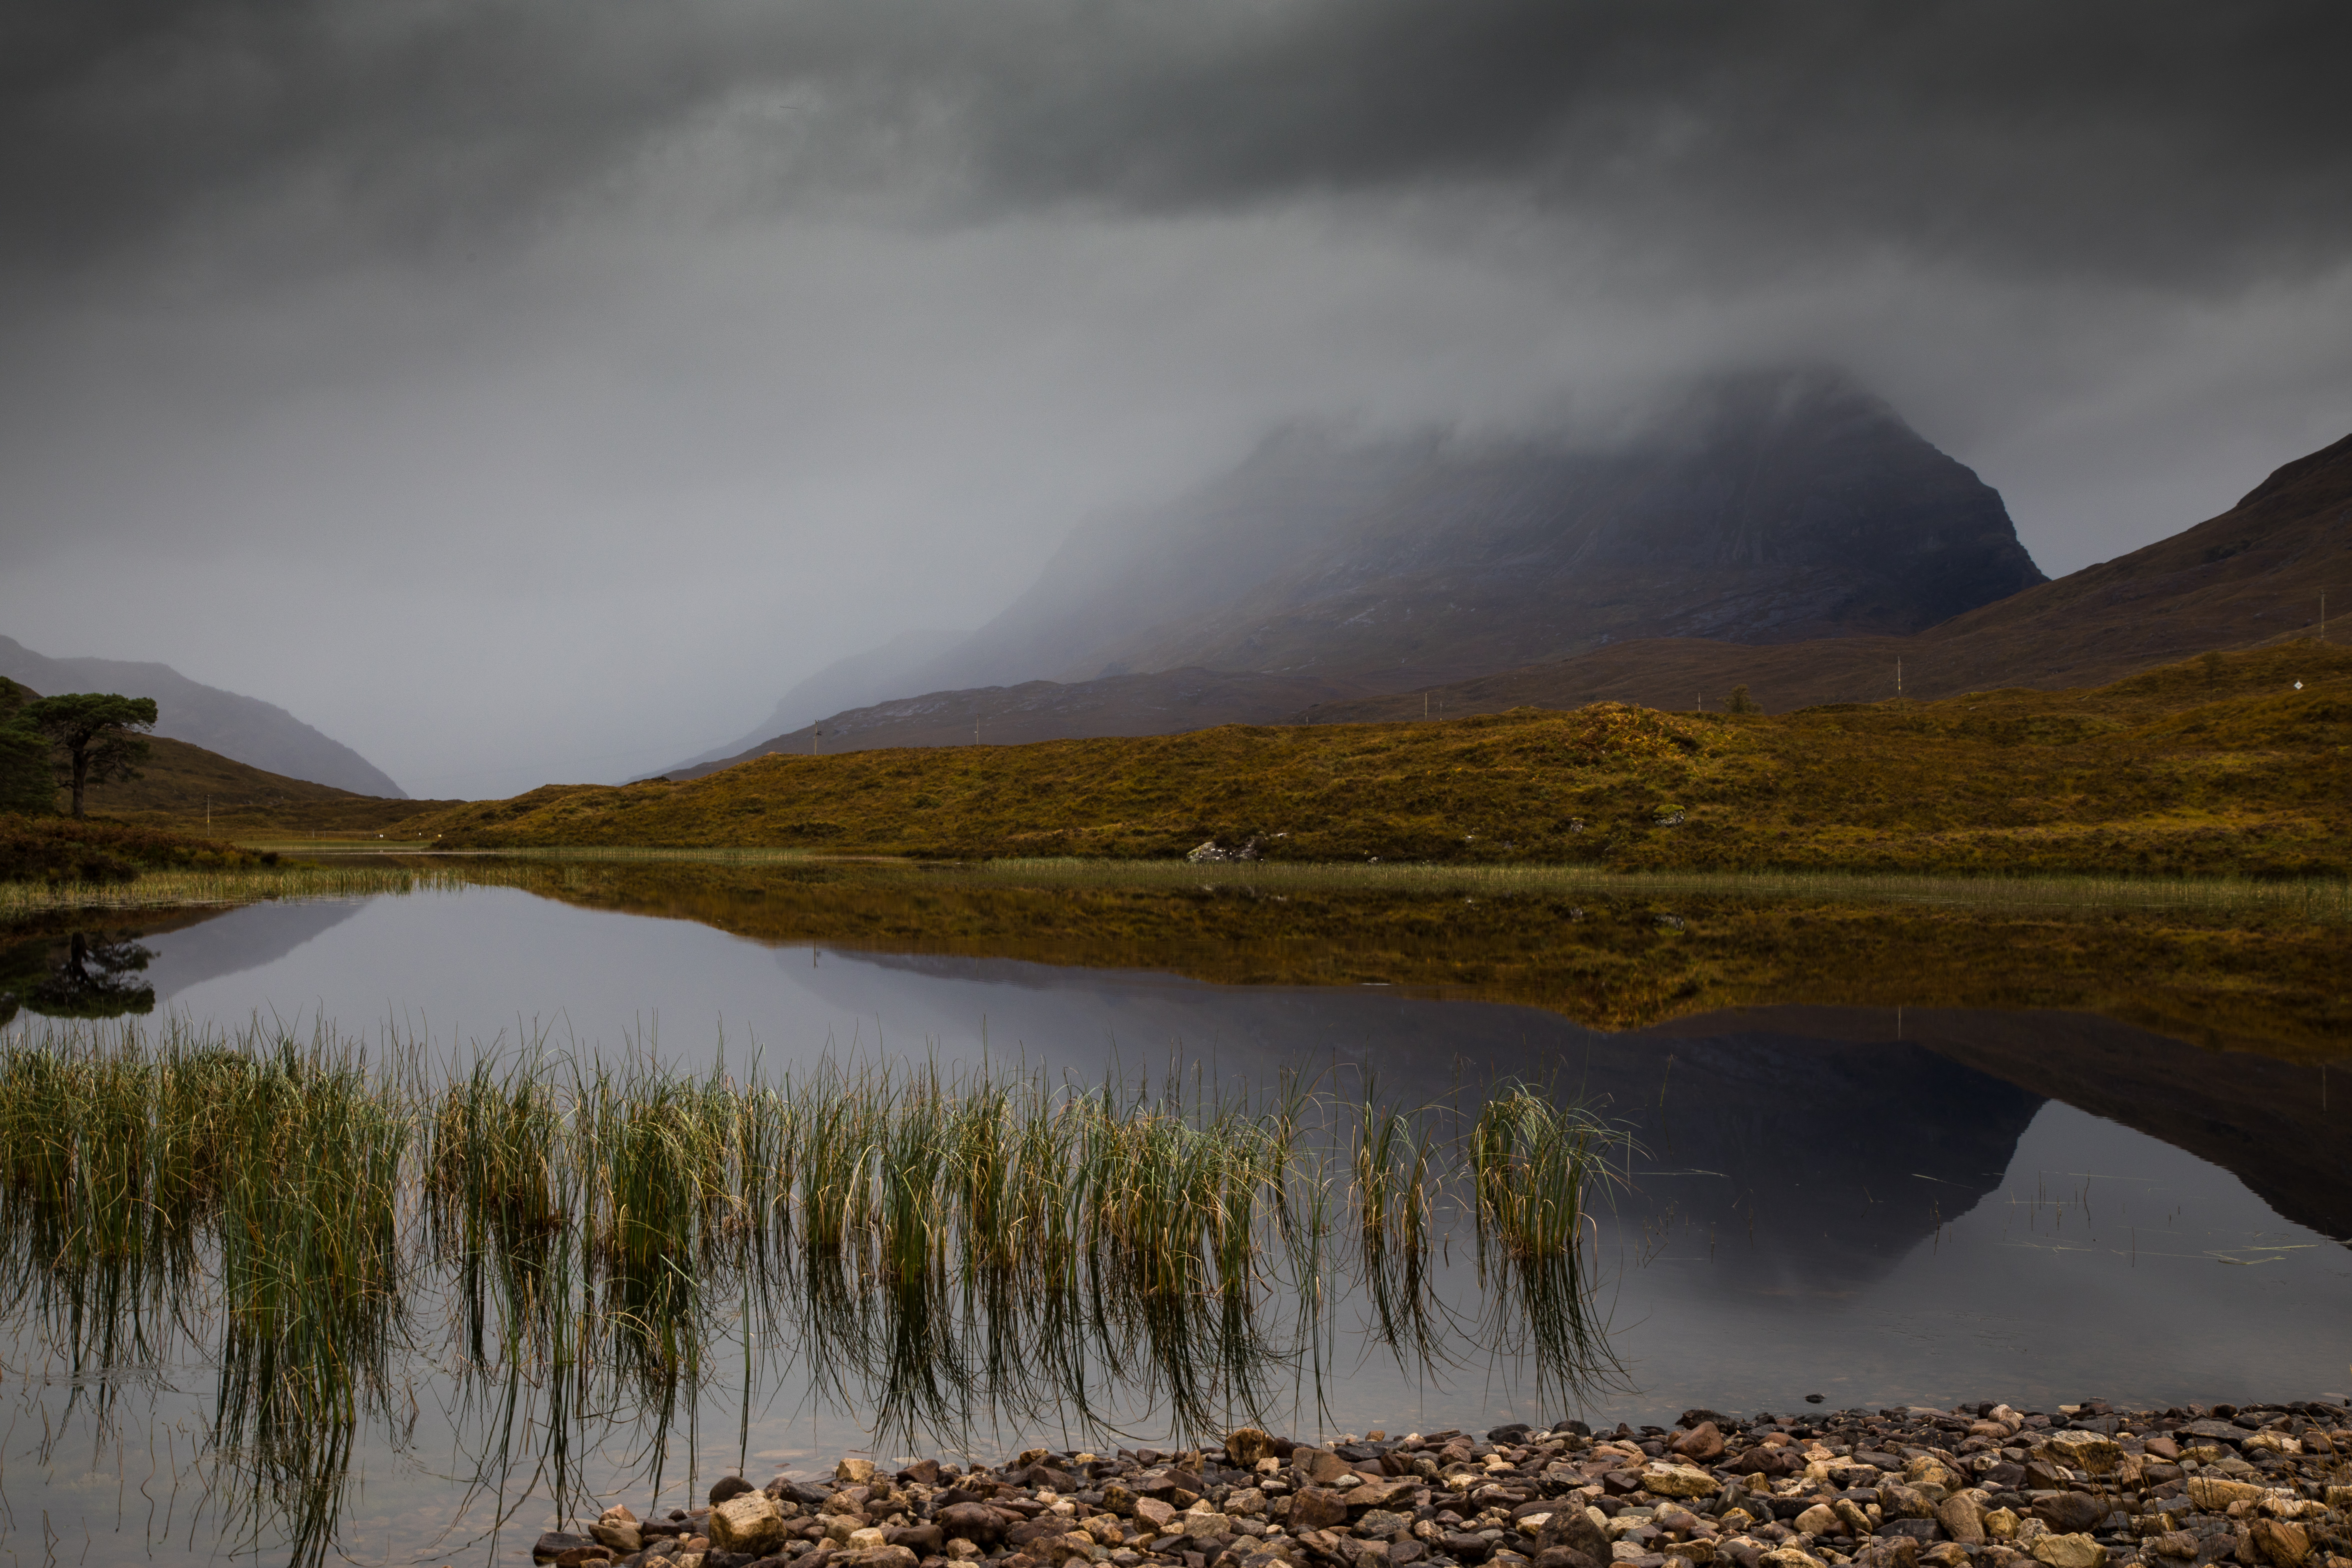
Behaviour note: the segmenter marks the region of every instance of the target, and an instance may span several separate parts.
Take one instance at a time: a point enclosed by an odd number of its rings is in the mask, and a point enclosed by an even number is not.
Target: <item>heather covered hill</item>
[[[2323,591],[2333,589],[2334,614],[2352,605],[2352,436],[2280,468],[2226,512],[2139,550],[1970,611],[1916,636],[1837,638],[1753,648],[1693,638],[1644,640],[1404,694],[1319,705],[1297,715],[1307,722],[1362,722],[1418,717],[1424,710],[1457,714],[1502,711],[1521,705],[1566,708],[1604,699],[1679,709],[1744,685],[1769,710],[1894,696],[1899,659],[1905,693],[1927,698],[2006,687],[2055,688],[2106,681],[2208,648],[2244,647],[2284,637],[2316,636]]]
[[[768,756],[685,784],[549,787],[421,816],[410,830],[456,847],[778,845],[833,852],[975,858],[1049,854],[1120,858],[1179,856],[1209,840],[1284,859],[1582,863],[1600,867],[2341,876],[2352,870],[2352,805],[2341,776],[2352,736],[2352,651],[2305,643],[2164,668],[2103,689],[1995,694],[1735,718],[1601,705],[1564,714],[1532,710],[1433,723],[1223,728],[1178,736]]]
[[[89,658],[51,658],[35,652],[10,638],[0,636],[0,674],[45,694],[103,690],[155,699],[160,706],[156,735],[193,745],[268,773],[369,796],[402,798],[400,786],[359,753],[271,703],[194,681],[164,664]]]

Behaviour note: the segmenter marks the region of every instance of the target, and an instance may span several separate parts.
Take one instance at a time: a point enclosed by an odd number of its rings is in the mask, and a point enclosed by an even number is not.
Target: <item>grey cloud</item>
[[[1801,265],[1807,256],[1878,246],[2004,272],[2105,276],[2171,287],[2231,287],[2252,272],[2326,265],[2352,237],[2352,155],[2335,75],[2352,52],[2352,10],[2324,4],[1780,3],[1693,5],[1538,0],[1296,0],[1286,5],[1011,0],[951,7],[890,0],[651,5],[530,0],[468,6],[140,3],[24,8],[0,37],[0,173],[12,193],[9,253],[26,266],[164,245],[242,203],[271,215],[272,265],[350,247],[464,251],[533,227],[565,204],[726,151],[711,197],[767,207],[895,184],[953,218],[1067,202],[1154,213],[1466,182],[1675,245],[1672,266],[1695,275]]]

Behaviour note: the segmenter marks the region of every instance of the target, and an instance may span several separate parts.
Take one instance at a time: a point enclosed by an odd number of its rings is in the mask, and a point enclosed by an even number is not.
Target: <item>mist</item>
[[[908,628],[980,625],[1016,595],[1075,524],[1142,506],[1214,475],[1286,418],[1513,427],[1679,375],[1792,359],[1842,363],[2002,493],[2034,558],[2053,575],[2133,549],[2224,509],[2273,467],[2352,431],[2352,142],[2330,119],[2352,19],[2328,6],[1719,6],[982,4],[950,9],[849,0],[801,5],[98,6],[1,23],[0,163],[15,194],[0,240],[0,630],[48,655],[148,658],[292,709],[425,795],[476,796],[645,773],[744,732],[800,678]]]

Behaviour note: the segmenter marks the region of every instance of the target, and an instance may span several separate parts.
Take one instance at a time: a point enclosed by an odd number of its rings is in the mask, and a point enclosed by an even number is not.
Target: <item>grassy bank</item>
[[[1172,858],[1211,841],[1279,861],[1408,861],[1450,865],[1559,864],[1608,869],[2286,878],[2352,875],[2352,798],[2341,783],[2352,742],[2352,650],[2301,643],[2172,666],[2093,691],[1979,693],[1934,703],[1836,707],[1774,716],[1676,714],[1605,705],[1562,713],[1528,710],[1436,723],[1222,729],[1169,737],[769,757],[679,785],[548,786],[506,801],[477,803],[418,818],[403,830],[454,847],[743,847],[950,858]]]
[[[405,865],[392,861],[326,864],[287,862],[265,866],[254,856],[247,865],[218,869],[163,869],[142,872],[131,880],[77,880],[0,881],[0,921],[79,911],[97,913],[253,903],[279,899],[331,899],[484,885],[511,885],[529,881],[528,876],[510,868],[486,866],[453,867]]]

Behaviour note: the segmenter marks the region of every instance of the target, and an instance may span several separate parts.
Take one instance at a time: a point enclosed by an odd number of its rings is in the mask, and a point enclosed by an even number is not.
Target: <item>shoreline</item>
[[[616,1504],[583,1531],[550,1531],[532,1544],[531,1559],[569,1568],[2199,1568],[2226,1559],[2251,1568],[2352,1568],[2352,1411],[2326,1397],[2281,1405],[2119,1409],[2096,1400],[2043,1414],[1995,1404],[1731,1416],[1703,1409],[1685,1412],[1675,1428],[1504,1426],[1484,1433],[1367,1434],[1316,1447],[1244,1426],[1206,1450],[1027,1451],[997,1468],[923,1461],[894,1473],[851,1456],[823,1480],[720,1479],[707,1508],[643,1521]]]

